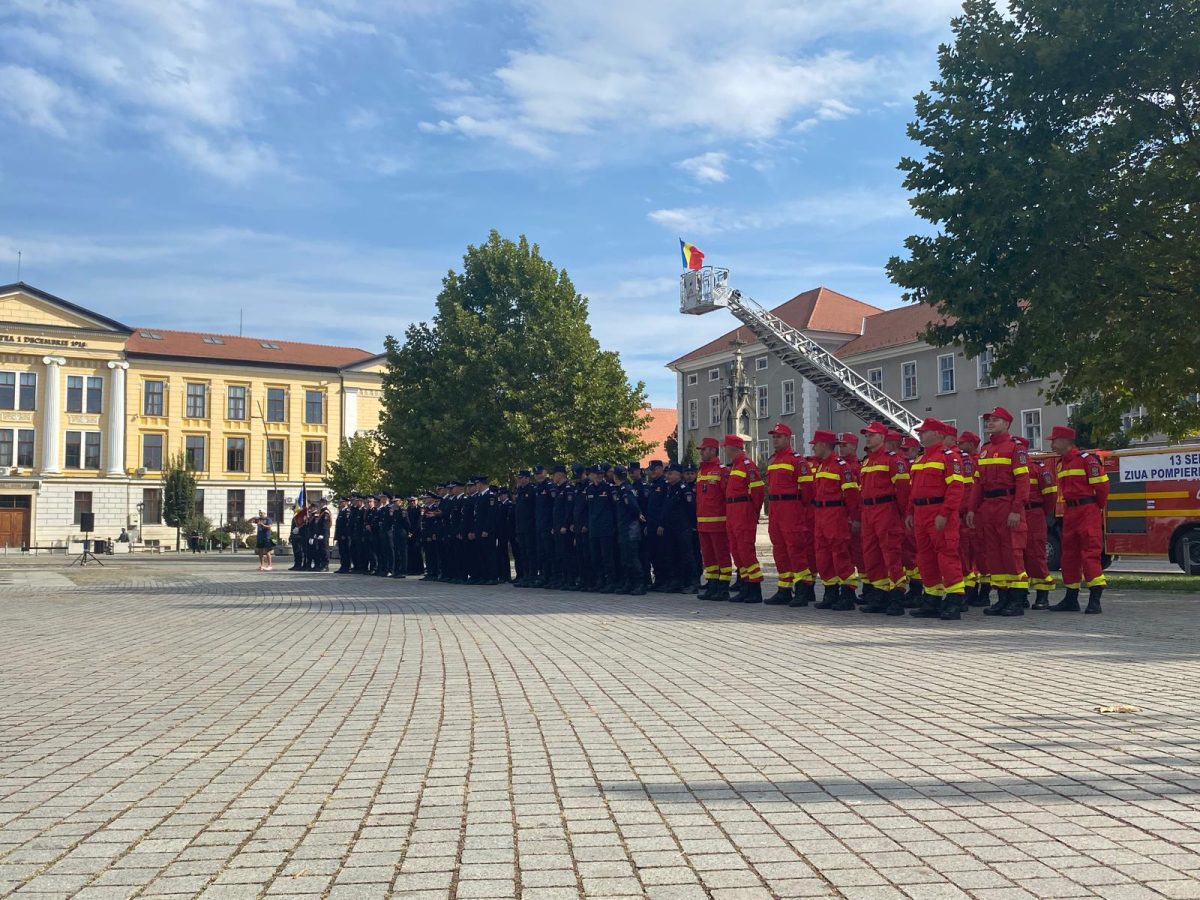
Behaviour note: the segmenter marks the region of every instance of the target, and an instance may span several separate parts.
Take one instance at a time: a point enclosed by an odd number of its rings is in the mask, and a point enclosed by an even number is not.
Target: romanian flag
[[[684,268],[692,270],[698,270],[702,268],[705,254],[695,246],[680,239],[680,245],[682,260]]]
[[[307,497],[306,486],[302,484],[302,487],[295,500],[293,507],[294,511],[306,509],[307,503]]]

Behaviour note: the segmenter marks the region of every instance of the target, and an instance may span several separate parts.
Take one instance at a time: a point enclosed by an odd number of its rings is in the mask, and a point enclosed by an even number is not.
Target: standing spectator
[[[258,571],[272,571],[272,556],[275,544],[271,531],[273,521],[260,510],[259,515],[250,521],[256,528],[255,551],[259,561]]]

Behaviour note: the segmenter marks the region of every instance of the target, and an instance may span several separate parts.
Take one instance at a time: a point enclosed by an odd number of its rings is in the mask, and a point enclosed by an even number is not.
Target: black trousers
[[[593,570],[594,586],[599,586],[613,583],[616,579],[614,552],[615,539],[613,534],[589,531],[589,553]]]
[[[311,546],[312,553],[311,554],[312,568],[317,571],[322,571],[327,569],[329,564],[328,541],[328,537],[319,535],[314,538],[314,542]]]
[[[573,580],[576,576],[575,565],[574,542],[573,536],[569,532],[565,534],[557,533],[553,535],[555,550],[555,575],[568,580]]]
[[[618,550],[620,558],[621,572],[621,581],[631,586],[642,583],[643,579],[643,572],[641,558],[642,542],[640,538],[640,528],[637,523],[619,526],[618,535]]]
[[[406,534],[401,533],[400,538],[393,540],[392,563],[391,571],[393,576],[407,575],[409,566],[408,561],[408,539]]]
[[[584,532],[577,532],[574,536],[574,561],[577,580],[585,586],[591,586],[593,575],[588,534]]]
[[[535,532],[530,530],[518,530],[516,536],[516,569],[518,578],[533,578],[536,574]]]
[[[351,566],[351,545],[348,537],[339,537],[336,542],[338,551],[339,561],[339,567],[338,571],[343,573],[349,571]]]
[[[553,537],[549,526],[537,529],[535,536],[537,558],[536,563],[537,572],[543,579],[550,577],[553,573]]]
[[[296,537],[290,539],[294,562],[293,569],[301,569],[305,567],[306,561],[306,550],[303,539]]]

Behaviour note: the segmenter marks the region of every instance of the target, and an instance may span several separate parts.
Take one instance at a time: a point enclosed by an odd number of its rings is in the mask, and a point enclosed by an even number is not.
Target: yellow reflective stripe
[[[698,517],[697,520],[700,523],[723,522],[727,520],[727,516],[717,516],[715,517]]]
[[[1088,484],[1106,483],[1110,480],[1105,473],[1104,475],[1088,478]]]
[[[760,487],[764,486],[765,482],[760,480],[758,481],[754,481],[749,483],[750,488]]]
[[[886,465],[871,465],[861,467],[860,474],[875,472],[883,472],[889,470],[890,466]]]
[[[802,475],[798,477],[798,483],[811,483],[814,481],[814,477],[811,473],[807,475]]]
[[[1008,465],[1012,463],[1012,459],[1004,457],[985,457],[978,460],[978,465],[997,465],[1001,464]]]
[[[696,481],[720,481],[720,475],[713,475],[698,475]]]
[[[942,462],[924,462],[922,463],[915,463],[910,468],[911,471],[916,471],[928,469],[945,469],[945,464]]]
[[[823,478],[837,481],[841,479],[839,474],[835,473],[821,471],[816,473],[815,474],[814,478]]]
[[[842,490],[855,489],[859,489],[858,482],[847,482],[842,484]]]
[[[1058,472],[1059,477],[1070,476],[1074,476],[1085,477],[1087,473],[1084,469],[1063,469]]]
[[[902,480],[910,480],[909,474],[905,473],[898,473],[892,477],[892,483]]]
[[[960,475],[951,474],[945,478],[945,483],[949,484],[955,482],[965,483],[964,477]]]
[[[1014,475],[1028,474],[1028,466],[1019,466],[1012,470]]]
[[[733,476],[747,477],[747,472],[742,470],[732,470],[729,474]]]
[[[1057,493],[1057,486],[1052,486],[1047,487],[1042,489],[1041,493],[1044,495],[1055,493]]]
[[[767,466],[767,470],[770,471],[779,470],[794,471],[795,469],[794,465],[789,463],[772,463]]]

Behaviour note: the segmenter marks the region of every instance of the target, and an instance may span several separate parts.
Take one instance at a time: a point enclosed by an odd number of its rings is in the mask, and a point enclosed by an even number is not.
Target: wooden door
[[[27,545],[30,532],[30,510],[26,508],[0,508],[0,546],[17,547]]]

